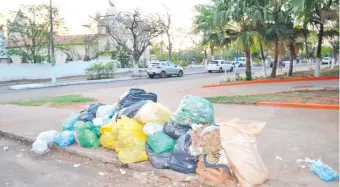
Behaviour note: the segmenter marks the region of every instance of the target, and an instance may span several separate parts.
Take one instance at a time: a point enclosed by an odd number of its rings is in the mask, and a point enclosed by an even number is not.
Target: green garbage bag
[[[174,140],[163,132],[164,131],[159,131],[154,134],[148,137],[147,142],[147,143],[151,149],[154,153],[159,154],[172,151],[176,143],[176,141]]]
[[[75,123],[78,121],[78,118],[80,114],[79,112],[75,112],[77,113],[73,113],[67,118],[63,121],[62,128],[63,131],[69,130],[72,131]]]
[[[201,97],[188,95],[183,98],[177,110],[171,117],[172,121],[173,121],[178,124],[183,125],[189,124],[190,126],[192,123],[201,124],[214,124],[214,109],[212,103],[205,99]]]
[[[85,129],[78,129],[74,132],[76,132],[76,138],[80,146],[86,148],[96,148],[100,146],[99,138],[94,131],[95,130]]]
[[[77,121],[74,125],[74,130],[87,129],[91,130],[95,128],[94,124],[90,121],[86,122],[81,121]]]

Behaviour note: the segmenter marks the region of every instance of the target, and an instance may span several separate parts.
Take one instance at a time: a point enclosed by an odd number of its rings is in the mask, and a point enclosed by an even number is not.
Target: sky
[[[165,10],[163,6],[163,2],[169,10],[169,11],[172,16],[174,28],[182,28],[188,32],[192,27],[192,19],[195,13],[194,6],[198,4],[205,4],[210,2],[210,0],[111,0],[116,6],[117,10],[122,10],[129,11],[137,8],[141,11],[145,13],[158,13],[165,14]],[[69,29],[69,34],[85,34],[88,32],[86,28],[82,27],[81,25],[87,24],[89,15],[94,15],[97,11],[105,13],[109,7],[108,0],[53,0],[53,4],[59,8],[61,15],[65,20],[66,25]],[[10,0],[3,4],[0,8],[0,14],[4,15],[5,18],[9,10],[17,10],[21,4],[30,4],[49,3],[49,0]],[[0,19],[0,23],[5,24],[5,19]],[[187,41],[181,43],[189,43]],[[180,43],[179,41],[175,42]]]

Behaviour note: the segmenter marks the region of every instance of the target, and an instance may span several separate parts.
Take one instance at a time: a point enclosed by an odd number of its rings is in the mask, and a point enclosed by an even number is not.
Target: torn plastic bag
[[[197,167],[198,157],[190,154],[189,149],[191,142],[190,132],[188,132],[180,137],[177,141],[176,145],[175,145],[171,159],[169,164],[171,169],[185,174],[192,173],[194,173]]]
[[[66,147],[74,143],[75,141],[74,132],[72,131],[64,131],[60,133],[59,133],[55,136],[53,140],[56,145],[60,147]]]
[[[100,106],[104,106],[104,104],[100,103],[92,103],[94,104],[90,104],[87,109],[86,111],[87,111],[91,113],[92,113],[93,117],[96,117],[96,113],[98,109]]]
[[[147,140],[147,143],[151,149],[154,153],[159,154],[167,152],[171,152],[173,150],[176,143],[176,141],[174,140],[163,132],[164,131],[158,131],[153,135],[149,136]]]
[[[150,136],[154,134],[159,131],[163,131],[163,125],[157,124],[158,123],[148,122],[150,123],[146,123],[143,128],[143,132],[148,136]]]
[[[265,165],[258,152],[257,147],[255,135],[261,132],[265,126],[265,122],[241,122],[239,118],[235,118],[228,122],[220,124],[220,135],[221,143],[223,148],[226,152],[230,161],[231,167],[235,174],[241,186],[253,186],[260,185],[268,179],[268,171]]]
[[[95,148],[99,147],[99,139],[95,131],[94,130],[86,129],[78,129],[74,132],[76,132],[77,139],[79,144],[81,147],[90,148]]]
[[[115,105],[101,105],[103,106],[99,106],[96,112],[96,118],[106,118],[113,115],[115,112]]]
[[[106,132],[112,133],[112,130],[113,124],[111,121],[106,124],[100,127],[100,134],[104,134]]]
[[[101,135],[99,140],[101,145],[102,145],[102,147],[112,150],[115,150],[115,143],[114,138],[112,132],[105,132],[105,133]]]
[[[171,115],[171,111],[162,105],[161,104],[150,101],[147,101],[138,111],[135,115],[134,118],[135,119],[139,122],[143,124],[150,122],[158,123],[159,124],[164,125],[169,119]]]
[[[45,141],[41,139],[37,139],[32,145],[32,147],[31,151],[37,154],[41,155],[45,154],[49,152],[49,149],[47,144],[46,141]]]
[[[183,98],[177,110],[171,117],[172,120],[176,123],[182,125],[195,123],[198,124],[214,124],[214,109],[212,103],[205,99],[201,97],[188,95]]]
[[[77,113],[73,113],[67,118],[63,121],[62,128],[63,131],[69,130],[73,130],[73,126],[78,120],[78,118],[80,114],[80,112],[75,112]]]
[[[191,129],[190,126],[180,125],[175,123],[171,120],[169,120],[164,126],[163,130],[167,135],[176,140],[181,136],[186,133]]]
[[[157,95],[154,93],[148,93],[143,90],[144,89],[134,88],[130,88],[128,91],[121,96],[116,108],[118,111],[123,108],[130,106],[135,103],[142,100],[150,100],[156,102],[157,102]]]
[[[172,152],[167,152],[159,154],[157,154],[153,152],[152,151],[148,145],[149,144],[146,144],[145,147],[148,159],[153,166],[158,169],[165,169],[169,168],[169,164],[172,154]]]
[[[139,101],[133,104],[128,107],[123,108],[118,112],[118,116],[117,117],[119,118],[124,115],[125,116],[130,117],[128,118],[133,118],[139,109],[148,101],[144,100],[141,100],[143,101]]]
[[[86,111],[84,111],[79,115],[78,120],[80,121],[87,122],[88,121],[92,121],[94,119],[94,115],[90,112]]]
[[[53,142],[54,137],[59,133],[55,130],[49,130],[47,131],[42,132],[37,136],[36,140],[40,140],[45,141],[47,145],[51,145]]]

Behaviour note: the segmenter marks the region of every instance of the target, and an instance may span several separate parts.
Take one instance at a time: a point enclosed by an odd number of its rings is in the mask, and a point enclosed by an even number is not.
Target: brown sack
[[[209,181],[220,184],[226,184],[228,187],[235,186],[233,183],[232,177],[228,175],[228,174],[225,168],[205,168],[204,162],[203,155],[200,155],[198,164],[196,169],[196,173],[203,179]]]

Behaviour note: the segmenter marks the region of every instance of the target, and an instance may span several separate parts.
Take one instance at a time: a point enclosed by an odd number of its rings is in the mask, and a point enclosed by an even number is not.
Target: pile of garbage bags
[[[183,98],[177,110],[173,114],[168,108],[157,102],[157,95],[138,88],[131,88],[121,96],[115,105],[107,105],[100,103],[91,104],[84,110],[72,113],[64,121],[62,125],[62,133],[52,130],[40,133],[32,147],[32,151],[38,154],[46,154],[52,144],[61,147],[66,147],[76,142],[82,147],[87,148],[103,147],[117,152],[118,159],[125,164],[145,161],[149,161],[156,169],[169,169],[184,173],[197,173],[201,178],[218,183],[230,185],[238,183],[242,186],[254,186],[263,183],[268,177],[268,171],[257,151],[255,135],[261,132],[266,123],[245,123],[238,119],[234,119],[228,122],[216,124],[214,120],[214,109],[212,103],[201,97],[188,95]]]

